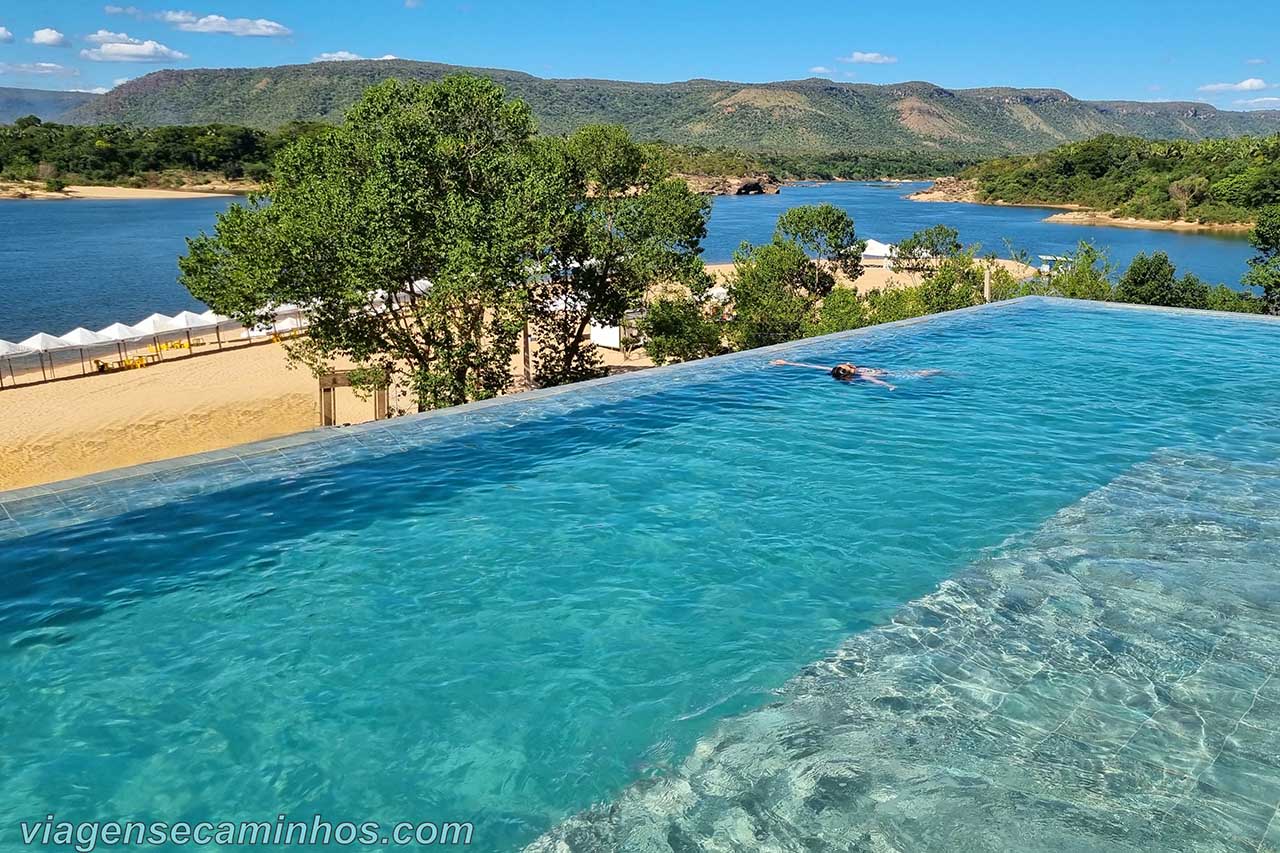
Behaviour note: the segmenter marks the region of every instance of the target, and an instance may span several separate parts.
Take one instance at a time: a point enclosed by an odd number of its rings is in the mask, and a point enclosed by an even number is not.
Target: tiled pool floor
[[[680,771],[669,778],[633,786],[614,803],[568,820],[533,846],[539,850],[766,851],[1280,850],[1280,573],[1280,462],[1261,464],[1214,455],[1162,452],[1055,516],[1033,534],[905,608],[889,625],[863,633],[791,681],[777,703],[725,722],[701,742]]]

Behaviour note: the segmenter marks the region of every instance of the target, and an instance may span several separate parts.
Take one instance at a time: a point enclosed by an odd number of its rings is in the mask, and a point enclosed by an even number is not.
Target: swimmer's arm
[[[884,387],[890,390],[896,390],[896,386],[882,380],[873,375],[865,374],[860,377],[868,382]]]
[[[825,372],[830,372],[831,368],[827,366],[818,365],[794,362],[778,359],[769,362],[774,366],[789,366],[798,367],[821,370]]]

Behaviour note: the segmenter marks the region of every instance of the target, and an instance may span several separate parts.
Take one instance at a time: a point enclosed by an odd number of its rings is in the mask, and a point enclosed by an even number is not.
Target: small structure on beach
[[[896,252],[896,246],[871,239],[867,242],[862,255],[864,263],[871,262],[879,266],[888,266]]]

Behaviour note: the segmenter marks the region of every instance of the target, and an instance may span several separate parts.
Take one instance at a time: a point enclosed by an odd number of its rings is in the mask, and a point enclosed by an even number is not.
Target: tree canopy
[[[538,196],[532,176],[534,120],[524,103],[505,100],[500,88],[484,79],[460,76],[427,86],[388,81],[370,89],[338,129],[294,143],[279,154],[270,192],[219,216],[215,235],[189,240],[189,254],[180,260],[181,280],[196,298],[246,323],[260,322],[279,303],[305,305],[310,317],[309,335],[293,354],[317,368],[340,357],[391,376],[404,369],[421,406],[451,405],[498,394],[510,382],[510,364],[528,300],[526,264],[539,237],[531,200]]]
[[[544,385],[584,378],[599,370],[591,345],[583,340],[588,321],[617,322],[654,281],[678,282],[689,288],[705,287],[699,244],[705,232],[707,202],[656,166],[620,127],[586,127],[570,138],[537,138],[530,109],[487,79],[460,74],[429,85],[388,81],[370,89],[338,128],[302,137],[279,153],[267,191],[219,216],[215,234],[195,238],[180,263],[182,281],[196,298],[248,325],[266,321],[278,304],[299,304],[308,311],[309,335],[291,344],[291,355],[319,371],[339,360],[355,363],[369,381],[399,381],[413,391],[422,407],[449,406],[506,391],[522,328],[531,321],[538,330],[538,378]]]

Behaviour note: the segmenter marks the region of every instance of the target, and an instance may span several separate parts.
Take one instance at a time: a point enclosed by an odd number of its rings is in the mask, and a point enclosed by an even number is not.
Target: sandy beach
[[[264,344],[170,361],[141,369],[0,390],[0,481],[0,490],[50,482],[110,469],[215,449],[312,428],[317,425],[317,382],[304,370],[289,370],[281,346]],[[340,400],[339,418],[354,421],[355,409],[343,412]]]
[[[1150,230],[1160,230],[1184,232],[1228,232],[1237,233],[1250,231],[1255,226],[1251,223],[1230,223],[1212,224],[1184,221],[1151,220],[1128,217],[1116,217],[1109,214],[1082,209],[1049,215],[1044,221],[1052,223],[1128,228]]]
[[[60,192],[48,191],[43,184],[28,182],[0,182],[0,198],[46,200],[96,199],[104,200],[185,199],[237,195],[252,191],[254,185],[229,183],[212,183],[198,189],[190,188],[178,190],[155,188],[139,188],[104,186],[89,186],[73,185]]]

